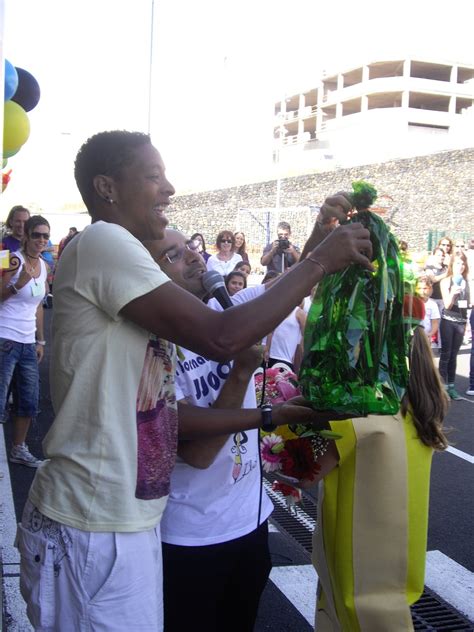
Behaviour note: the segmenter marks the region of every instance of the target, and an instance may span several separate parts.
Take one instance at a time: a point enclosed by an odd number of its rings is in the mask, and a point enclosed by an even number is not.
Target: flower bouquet
[[[273,489],[281,492],[285,497],[289,508],[293,508],[296,502],[301,501],[301,491],[297,486],[300,480],[313,480],[320,470],[317,460],[319,456],[325,453],[329,439],[336,439],[340,436],[328,430],[316,430],[311,426],[302,424],[280,426],[269,433],[261,432],[260,450],[263,470],[268,473],[274,473],[280,479],[273,483]],[[296,374],[286,368],[278,368],[274,367],[255,374],[255,385],[258,404],[278,404],[300,395]]]

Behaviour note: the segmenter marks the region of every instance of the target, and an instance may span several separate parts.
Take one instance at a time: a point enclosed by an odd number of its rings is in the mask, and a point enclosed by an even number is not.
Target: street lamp
[[[150,42],[150,48],[149,69],[148,92],[148,123],[147,125],[148,135],[150,135],[151,121],[151,115],[152,93],[152,81],[153,59],[154,28],[154,0],[151,0],[151,19]]]
[[[278,141],[276,153],[277,176],[276,197],[276,209],[279,214],[280,207],[281,184],[280,161],[280,154],[284,143],[284,139],[288,132],[284,125],[285,116],[281,111],[278,115],[279,123],[277,132],[278,134]]]

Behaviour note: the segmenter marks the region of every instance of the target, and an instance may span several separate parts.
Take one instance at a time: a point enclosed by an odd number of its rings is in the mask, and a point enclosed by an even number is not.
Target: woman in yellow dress
[[[398,415],[371,415],[365,418],[331,422],[331,429],[342,436],[320,460],[323,479],[320,483],[318,505],[318,525],[313,538],[313,562],[319,577],[316,623],[318,632],[405,632],[413,629],[409,606],[418,600],[423,591],[427,537],[430,470],[433,450],[444,450],[448,444],[442,429],[443,420],[447,410],[448,400],[433,362],[432,353],[422,328],[416,326],[411,342],[409,384]]]

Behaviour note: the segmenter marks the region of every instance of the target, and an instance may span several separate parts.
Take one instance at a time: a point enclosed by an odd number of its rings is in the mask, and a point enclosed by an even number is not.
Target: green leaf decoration
[[[352,184],[353,193],[350,195],[352,204],[358,211],[362,210],[366,210],[373,204],[377,197],[377,190],[370,184],[362,180],[358,181],[354,181]]]
[[[329,439],[336,440],[341,439],[343,435],[340,434],[329,430],[321,430],[320,432],[319,430],[319,435],[325,439]]]
[[[403,322],[403,306],[404,288],[403,267],[399,254],[397,241],[381,218],[370,211],[360,210],[349,222],[360,222],[370,230],[375,272],[369,272],[357,264],[335,274],[325,277],[318,287],[308,315],[304,338],[305,350],[299,377],[300,389],[316,410],[332,410],[354,417],[362,417],[368,414],[395,414],[399,409],[401,399],[406,389],[408,376],[406,358],[408,349]],[[354,183],[354,190],[360,190],[359,183]]]

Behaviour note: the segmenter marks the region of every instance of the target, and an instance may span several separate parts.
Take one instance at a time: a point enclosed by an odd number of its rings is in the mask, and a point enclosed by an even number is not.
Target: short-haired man
[[[5,224],[10,233],[2,239],[2,250],[8,250],[11,252],[15,252],[20,249],[24,233],[24,228],[25,222],[30,218],[30,211],[26,208],[20,205],[12,206],[5,223]]]
[[[262,265],[267,266],[267,271],[283,272],[299,261],[301,254],[299,248],[290,242],[291,231],[291,227],[288,222],[282,221],[277,225],[277,239],[265,247],[260,261]]]
[[[171,490],[161,524],[163,548],[164,600],[164,618],[166,632],[178,632],[189,629],[208,632],[250,630],[254,627],[259,601],[271,569],[268,536],[267,519],[272,510],[272,504],[262,489],[259,456],[258,428],[261,424],[261,411],[257,407],[253,374],[261,360],[261,351],[249,367],[252,357],[240,355],[234,363],[212,361],[198,353],[182,348],[178,361],[175,380],[178,405],[178,459],[171,477]],[[206,266],[195,245],[179,231],[167,230],[164,239],[145,243],[162,270],[176,283],[201,300],[207,293],[201,282]],[[273,408],[274,422],[278,424],[306,420],[321,421],[334,417],[334,413],[326,415],[288,403]],[[231,298],[235,305],[242,304],[264,294],[266,286],[259,285],[240,291]],[[207,414],[210,407],[220,409],[221,419],[211,420]],[[240,601],[238,618],[232,617],[236,593]],[[214,309],[222,309],[215,300],[210,300]]]

